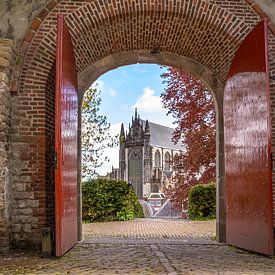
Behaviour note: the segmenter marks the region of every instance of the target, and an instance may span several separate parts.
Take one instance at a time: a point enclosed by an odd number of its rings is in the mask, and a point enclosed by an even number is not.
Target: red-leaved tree
[[[164,105],[169,111],[175,119],[176,128],[173,134],[173,142],[183,144],[183,151],[181,155],[176,156],[173,160],[173,166],[176,173],[176,190],[172,190],[172,198],[176,203],[178,207],[186,209],[187,205],[188,194],[190,187],[198,183],[207,183],[215,181],[216,171],[216,143],[215,120],[215,111],[214,104],[211,93],[201,81],[187,73],[176,68],[168,67],[166,72],[162,74],[163,82],[166,86],[161,96]]]

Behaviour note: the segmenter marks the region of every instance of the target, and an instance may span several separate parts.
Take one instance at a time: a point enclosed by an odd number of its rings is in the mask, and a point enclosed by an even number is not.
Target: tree
[[[173,134],[173,141],[176,143],[180,142],[183,146],[183,150],[182,154],[173,159],[174,167],[176,174],[177,190],[174,190],[172,196],[179,206],[187,207],[187,202],[189,189],[194,185],[200,183],[207,183],[215,181],[216,171],[216,142],[215,119],[215,112],[214,103],[211,94],[204,84],[200,80],[181,70],[170,67],[168,67],[166,72],[162,74],[163,82],[166,86],[161,96],[163,102],[168,111],[175,119],[176,128]]]
[[[107,122],[106,116],[99,114],[99,107],[101,103],[100,92],[95,88],[91,88],[85,93],[82,105],[82,131],[81,135],[82,151],[82,177],[86,179],[86,180],[94,178],[97,176],[96,169],[102,166],[105,161],[109,161],[108,157],[104,157],[104,150],[107,148],[116,146],[118,144],[117,137],[112,137],[110,133],[110,123]]]

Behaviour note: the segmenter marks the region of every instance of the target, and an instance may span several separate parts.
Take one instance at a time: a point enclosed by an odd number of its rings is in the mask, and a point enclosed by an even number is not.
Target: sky
[[[134,115],[135,107],[137,109],[141,119],[147,119],[152,122],[158,123],[169,127],[173,127],[173,119],[171,115],[167,116],[168,110],[163,108],[160,95],[164,90],[165,85],[162,82],[160,75],[166,70],[158,65],[148,64],[136,64],[134,65],[124,66],[108,72],[104,74],[93,83],[92,87],[97,87],[101,92],[101,96],[102,100],[99,113],[106,115],[108,121],[111,125],[110,131],[113,136],[120,133],[121,123],[124,123],[125,130],[128,130],[128,126]],[[119,154],[118,147],[106,150],[105,154],[111,161],[104,163],[102,167],[98,168],[97,171],[100,175],[106,175],[106,173],[111,171],[112,166],[117,169],[119,164],[118,156]]]

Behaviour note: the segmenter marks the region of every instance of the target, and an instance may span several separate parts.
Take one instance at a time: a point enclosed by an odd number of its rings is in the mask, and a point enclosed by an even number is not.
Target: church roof
[[[179,144],[181,143],[175,144],[172,140],[172,136],[174,129],[169,127],[154,123],[149,121],[150,137],[150,145],[177,150],[183,150],[183,147]],[[145,126],[145,121],[143,120],[139,120],[142,122],[143,128],[144,130]]]

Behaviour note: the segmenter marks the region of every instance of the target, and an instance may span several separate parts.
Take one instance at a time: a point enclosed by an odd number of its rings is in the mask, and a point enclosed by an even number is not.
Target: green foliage
[[[200,184],[193,186],[190,190],[189,195],[189,199],[188,212],[191,219],[214,219],[216,216],[216,186],[213,182],[209,184]]]
[[[82,104],[82,130],[81,135],[82,157],[82,177],[86,180],[97,177],[96,169],[102,166],[103,163],[110,160],[104,156],[104,150],[107,148],[111,148],[118,145],[117,137],[112,137],[110,133],[110,123],[107,122],[106,116],[99,114],[99,109],[101,102],[100,93],[97,89],[91,88],[86,91]]]
[[[141,206],[133,190],[125,181],[121,181],[101,179],[96,179],[94,180],[90,180],[84,183],[82,188],[83,202],[82,210],[83,218],[83,222],[102,221],[125,220],[129,220],[138,217],[143,217],[143,211]]]

